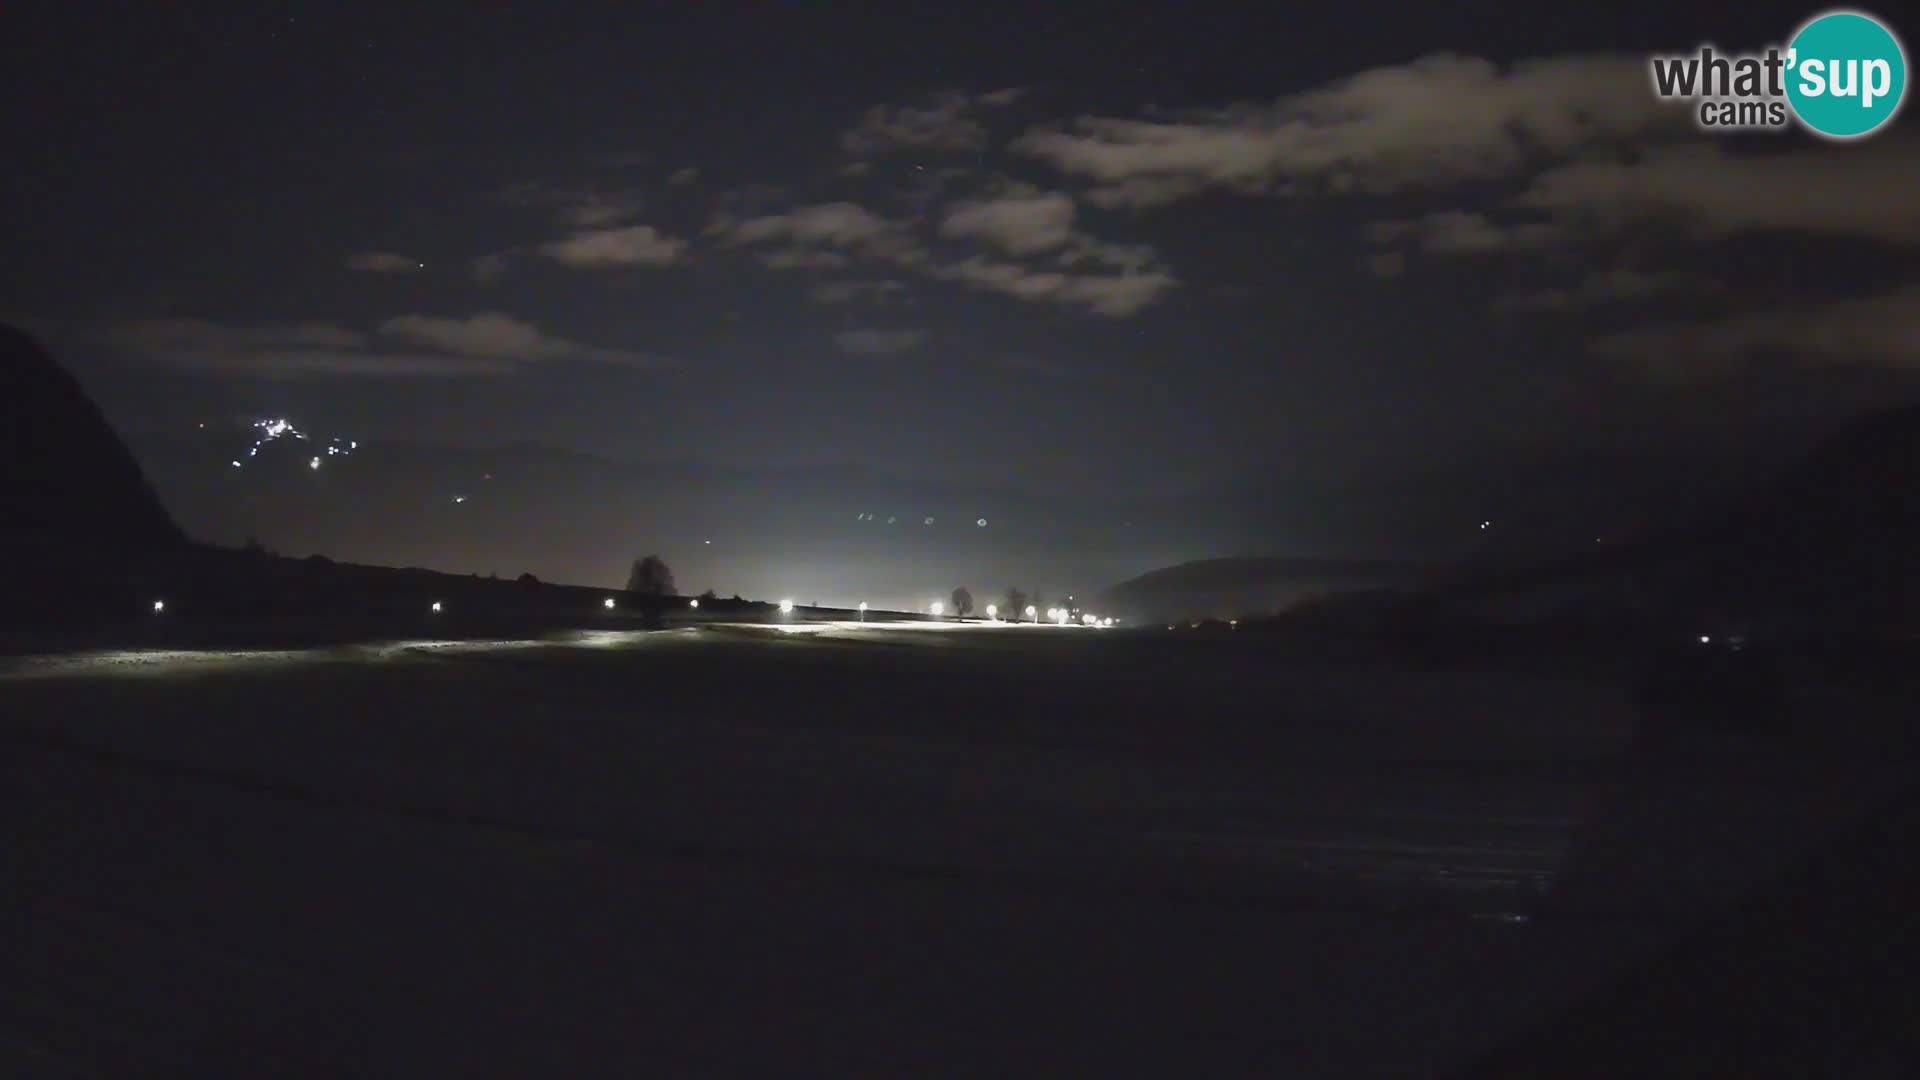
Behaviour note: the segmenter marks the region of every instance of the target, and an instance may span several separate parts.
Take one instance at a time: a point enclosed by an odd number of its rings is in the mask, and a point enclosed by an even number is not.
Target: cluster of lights
[[[869,512],[861,512],[856,514],[856,521],[865,522],[878,520],[876,514]],[[933,526],[936,522],[936,517],[926,514],[923,518],[923,526]],[[987,527],[989,521],[984,517],[978,517],[974,524],[981,529]],[[897,523],[897,516],[889,516],[885,521],[890,525]]]
[[[311,441],[306,433],[300,431],[289,421],[283,418],[255,420],[252,425],[256,433],[256,439],[249,448],[246,457],[253,458],[269,443],[279,439],[288,437],[302,441]],[[332,437],[324,448],[324,455],[315,455],[309,459],[309,470],[318,470],[322,465],[324,457],[349,456],[357,449],[357,441]],[[243,460],[233,459],[230,464],[235,468],[243,468]]]

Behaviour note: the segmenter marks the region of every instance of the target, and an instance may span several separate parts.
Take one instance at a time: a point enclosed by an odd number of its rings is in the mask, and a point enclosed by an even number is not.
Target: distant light
[[[1702,635],[1699,637],[1699,641],[1702,645],[1711,643],[1711,639],[1710,635]]]
[[[1230,628],[1237,628],[1238,623],[1238,619],[1229,620],[1229,624]]]
[[[869,606],[867,602],[863,601],[858,604],[858,610],[864,613],[867,611]]]
[[[1058,609],[1056,612],[1056,621],[1059,625],[1063,626],[1067,625],[1069,617],[1069,612],[1064,609]]]
[[[616,603],[614,599],[610,597],[603,599],[603,607],[608,610],[612,610],[616,607]]]
[[[443,608],[442,602],[438,601],[433,601],[430,606],[430,610],[434,613],[438,613],[442,612]]]
[[[1490,521],[1484,521],[1484,520],[1480,523],[1479,528],[1484,531],[1490,527]]]
[[[988,522],[986,518],[982,517],[977,519],[976,525],[983,528],[987,526]]]
[[[986,616],[990,619],[996,619],[998,615],[998,610],[997,605],[992,604],[988,604],[985,609]]]
[[[935,518],[930,515],[923,518],[923,524],[930,526],[935,523]]]
[[[1036,607],[1032,605],[1029,605],[1025,608],[1024,613],[1027,617],[1032,618],[1037,617],[1037,611]]]
[[[233,460],[231,463],[233,467],[238,468],[242,468],[242,463],[237,460]]]
[[[1113,624],[1113,619],[1110,617],[1100,619],[1100,626],[1110,628]]]
[[[699,609],[699,600],[696,598],[689,601],[690,608],[695,609]],[[611,606],[611,601],[609,601],[609,605]]]
[[[199,429],[205,429],[206,425],[203,421],[197,425]]]
[[[943,615],[945,606],[941,601],[935,601],[931,603],[929,610],[931,614],[935,616],[939,616]]]
[[[164,613],[165,608],[165,600],[157,599],[152,602],[152,611],[156,614]]]
[[[712,541],[709,539],[702,542],[706,545],[711,545]]]
[[[1090,613],[1082,613],[1082,621],[1083,625],[1091,626],[1095,625],[1097,621],[1095,616]]]
[[[321,467],[321,458],[315,455],[310,462],[310,469],[317,470]]]
[[[794,601],[789,598],[783,598],[779,603],[779,610],[783,613],[790,613],[794,607]]]
[[[462,504],[467,501],[467,497],[463,495],[454,495],[452,501],[456,504]]]

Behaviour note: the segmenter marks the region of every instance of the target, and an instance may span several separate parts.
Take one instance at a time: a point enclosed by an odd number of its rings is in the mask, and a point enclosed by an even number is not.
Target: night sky
[[[1920,388],[1920,150],[1907,117],[1859,144],[1827,144],[1805,133],[1705,137],[1649,91],[1647,53],[1777,43],[1814,12],[1810,7],[1673,3],[1576,11],[1557,5],[1379,5],[463,4],[15,5],[1,84],[11,153],[0,183],[0,314],[42,335],[88,386],[169,491],[174,434],[280,414],[311,430],[455,455],[530,444],[617,463],[746,478],[723,499],[650,508],[645,483],[562,478],[547,484],[539,513],[572,544],[562,558],[523,538],[502,550],[483,532],[411,545],[282,508],[278,544],[472,571],[512,557],[571,580],[618,581],[630,556],[660,548],[690,587],[858,592],[862,566],[903,595],[960,581],[1086,588],[1175,559],[1241,553],[1448,556],[1497,508],[1503,526],[1530,513],[1518,475],[1561,490],[1630,468],[1707,477],[1706,461],[1779,452],[1864,409],[1909,401]],[[216,540],[274,527],[238,489],[175,507],[189,530]],[[918,523],[923,509],[948,540],[911,549],[861,536],[870,510]],[[726,535],[736,562],[704,541]]]

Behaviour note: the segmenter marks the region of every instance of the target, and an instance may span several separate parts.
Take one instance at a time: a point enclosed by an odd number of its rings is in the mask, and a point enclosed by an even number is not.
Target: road
[[[1407,668],[1286,658],[1263,642],[1063,628],[814,625],[722,626],[517,642],[402,642],[308,650],[92,654],[16,660],[0,670],[0,777],[9,864],[0,921],[0,1074],[20,1076],[958,1074],[1016,1072],[1333,1076],[1442,1075],[1641,963],[1905,780],[1902,768],[1866,757],[1733,747],[1706,759],[1650,763],[1627,753],[1634,719],[1623,684],[1604,673]]]

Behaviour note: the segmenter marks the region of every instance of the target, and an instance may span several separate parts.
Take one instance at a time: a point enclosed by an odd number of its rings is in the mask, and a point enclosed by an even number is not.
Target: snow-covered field
[[[0,1075],[541,1075],[1126,1073],[1357,1076],[1442,1074],[1642,960],[1903,781],[1903,768],[1862,755],[1730,742],[1654,761],[1627,750],[1636,719],[1625,679],[1605,672],[1438,670],[1290,658],[1262,640],[1041,628],[817,625],[728,626],[518,642],[408,642],[252,653],[110,653],[15,659],[0,670],[0,794],[8,843],[0,912]]]

